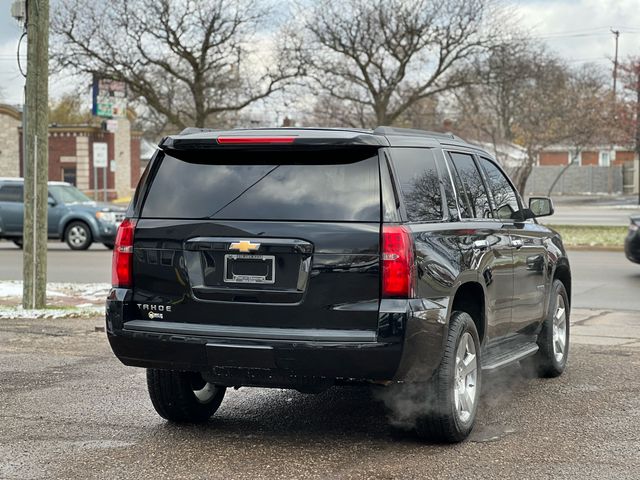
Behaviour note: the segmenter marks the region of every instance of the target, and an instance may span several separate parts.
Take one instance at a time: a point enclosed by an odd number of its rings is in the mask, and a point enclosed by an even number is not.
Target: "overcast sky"
[[[614,49],[614,41],[609,27],[620,30],[620,59],[632,55],[640,55],[640,0],[505,0],[507,4],[513,5],[523,25],[532,31],[532,35],[540,38],[546,42],[549,48],[566,58],[567,62],[577,65],[588,62],[596,62],[606,68],[610,67]],[[16,61],[17,44],[21,31],[10,15],[11,0],[0,0],[0,103],[22,104],[23,79],[19,72]],[[50,92],[51,96],[59,96],[69,82],[55,77],[51,79]],[[25,44],[21,53],[26,54]]]

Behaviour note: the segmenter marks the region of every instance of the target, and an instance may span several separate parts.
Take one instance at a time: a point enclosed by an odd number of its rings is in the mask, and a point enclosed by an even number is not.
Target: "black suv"
[[[476,417],[482,374],[522,360],[544,377],[560,376],[567,362],[571,281],[569,264],[559,234],[536,222],[535,217],[554,213],[549,198],[532,198],[526,208],[509,179],[489,154],[451,135],[382,127],[375,130],[323,129],[188,130],[164,139],[144,174],[117,236],[113,259],[113,287],[107,301],[107,333],[113,351],[124,364],[147,368],[148,391],[156,411],[168,421],[204,422],[218,409],[227,387],[249,386],[291,388],[304,392],[318,392],[331,386],[358,383],[411,386],[422,406],[414,422],[419,436],[440,441],[460,441],[468,435]]]

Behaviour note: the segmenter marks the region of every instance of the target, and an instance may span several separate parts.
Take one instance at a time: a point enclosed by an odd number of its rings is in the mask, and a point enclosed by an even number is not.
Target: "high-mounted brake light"
[[[217,142],[220,144],[288,144],[293,143],[296,137],[275,136],[277,137],[249,137],[227,136],[226,137],[222,136],[217,138]]]
[[[383,226],[382,237],[382,297],[387,298],[410,298],[413,296],[414,284],[414,274],[413,261],[414,257],[413,248],[413,242],[411,233],[406,227],[394,225]]]
[[[131,288],[133,285],[132,265],[133,263],[133,250],[134,232],[136,221],[126,218],[121,224],[118,229],[112,257],[112,287]]]

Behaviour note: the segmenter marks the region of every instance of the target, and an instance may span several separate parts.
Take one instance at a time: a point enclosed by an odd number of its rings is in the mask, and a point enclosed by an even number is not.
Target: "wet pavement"
[[[95,331],[103,325],[101,319],[1,320],[0,329],[0,479],[229,478],[337,478],[372,479],[415,478],[595,478],[640,479],[640,333],[640,312],[576,310],[573,316],[573,339],[567,372],[556,380],[526,379],[517,366],[485,379],[479,419],[470,439],[462,444],[449,446],[421,443],[411,432],[388,425],[386,411],[376,390],[362,387],[335,388],[315,396],[284,390],[250,389],[230,390],[217,414],[204,426],[171,426],[155,415],[146,392],[144,370],[122,366],[111,354],[103,332]]]

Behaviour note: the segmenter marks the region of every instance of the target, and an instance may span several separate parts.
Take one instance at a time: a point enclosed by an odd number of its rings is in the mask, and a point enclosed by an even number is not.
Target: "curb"
[[[615,246],[597,245],[593,246],[587,245],[565,245],[566,250],[571,251],[596,251],[619,252],[624,252],[624,246]]]

